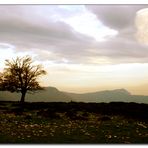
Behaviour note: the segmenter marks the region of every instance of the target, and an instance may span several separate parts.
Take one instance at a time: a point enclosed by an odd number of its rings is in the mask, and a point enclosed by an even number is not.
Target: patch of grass
[[[22,114],[16,114],[13,109],[11,112],[11,107],[15,107],[12,102],[9,102],[5,104],[0,105],[4,107],[9,107],[10,111],[5,110],[1,110],[0,119],[0,143],[30,143],[30,144],[34,143],[63,144],[113,144],[120,143],[118,144],[139,143],[148,143],[148,131],[147,133],[148,126],[148,122],[140,120],[134,118],[126,117],[122,115],[105,115],[101,113],[94,111],[96,112],[85,111],[84,108],[81,111],[79,106],[78,110],[74,109],[66,110],[65,113],[62,107],[61,112],[55,109],[56,104],[52,104],[53,110],[52,107],[49,111],[47,103],[43,109],[44,103],[40,109],[38,103],[38,110],[37,108],[29,110],[29,109],[25,110]],[[58,119],[54,116],[51,117],[50,113],[53,114],[53,113],[58,115]],[[73,107],[78,104],[72,103]],[[85,116],[85,120],[81,119]],[[82,106],[86,104],[81,104]],[[37,113],[40,112],[40,114]]]

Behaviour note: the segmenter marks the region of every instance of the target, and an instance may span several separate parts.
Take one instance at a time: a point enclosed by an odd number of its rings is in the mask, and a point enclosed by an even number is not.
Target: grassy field
[[[76,103],[72,102],[68,103],[26,103],[24,111],[19,108],[19,102],[0,102],[0,143],[10,144],[14,143],[29,144],[38,144],[36,143],[45,144],[135,144],[137,143],[144,144],[148,143],[148,118],[136,118],[133,116],[122,115],[122,109],[118,106],[120,108],[121,112],[116,110],[116,115],[115,113],[107,112],[105,106],[109,104]],[[133,104],[130,107],[129,103],[120,103],[126,111],[125,105],[132,108]],[[101,110],[94,108],[94,104],[97,108],[97,106],[103,106]],[[110,105],[114,107],[116,102]],[[133,110],[131,114],[133,115]],[[141,106],[141,104],[137,104]]]

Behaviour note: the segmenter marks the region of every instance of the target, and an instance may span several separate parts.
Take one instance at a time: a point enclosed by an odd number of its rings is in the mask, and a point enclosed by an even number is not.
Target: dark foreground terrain
[[[19,102],[0,102],[0,143],[13,144],[11,143],[32,144],[38,144],[36,143],[45,144],[128,144],[132,143],[133,144],[140,143],[144,144],[148,143],[148,104],[126,103],[121,102],[101,103],[80,103],[73,102],[65,103],[61,102],[45,103],[41,102],[35,103],[25,103],[23,111],[19,106],[20,106]]]

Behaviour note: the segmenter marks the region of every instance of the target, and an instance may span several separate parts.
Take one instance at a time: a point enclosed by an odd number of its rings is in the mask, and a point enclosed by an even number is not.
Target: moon
[[[135,20],[136,30],[137,28],[136,37],[139,43],[140,42],[141,44],[145,44],[148,45],[148,8],[144,8],[146,9],[142,9],[138,11],[137,11]]]

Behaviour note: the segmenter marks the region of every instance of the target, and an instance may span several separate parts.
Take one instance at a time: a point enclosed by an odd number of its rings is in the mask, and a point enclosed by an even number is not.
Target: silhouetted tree
[[[0,86],[1,90],[6,90],[12,92],[20,92],[21,94],[21,98],[20,102],[23,104],[25,101],[25,96],[28,91],[34,91],[42,89],[42,88],[37,80],[38,77],[47,73],[45,72],[47,71],[43,70],[42,65],[35,65],[33,62],[31,57],[29,56],[25,56],[21,58],[17,57],[18,58],[10,60],[6,60],[6,64],[5,62],[6,67],[3,72],[0,76]]]

